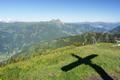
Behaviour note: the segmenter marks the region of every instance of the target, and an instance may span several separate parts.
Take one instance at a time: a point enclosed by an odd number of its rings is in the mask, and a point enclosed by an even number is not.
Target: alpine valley
[[[89,22],[69,23],[65,23],[58,19],[56,20],[54,19],[50,21],[32,22],[0,22],[0,80],[74,80],[100,80],[100,76],[96,75],[95,71],[88,66],[88,64],[93,67],[96,71],[97,72],[97,68],[102,69],[102,68],[95,65],[91,64],[92,62],[87,61],[83,59],[83,63],[85,62],[85,65],[81,65],[81,67],[74,69],[70,72],[66,73],[61,71],[60,68],[66,64],[76,60],[69,55],[73,54],[71,55],[78,58],[78,59],[82,59],[77,56],[78,55],[83,57],[94,54],[99,56],[93,60],[93,62],[101,66],[106,69],[106,70],[111,76],[111,80],[116,79],[114,80],[119,80],[120,78],[120,55],[119,57],[120,47],[116,45],[117,40],[119,43],[120,37],[120,23],[116,23],[100,22]],[[101,75],[106,75],[105,71],[103,70],[99,70],[98,73]],[[103,71],[104,74],[101,74],[100,71]],[[82,77],[79,77],[79,73],[80,75]]]

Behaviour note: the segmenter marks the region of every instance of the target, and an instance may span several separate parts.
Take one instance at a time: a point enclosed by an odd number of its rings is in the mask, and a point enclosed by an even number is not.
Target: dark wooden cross
[[[91,59],[92,59],[98,56],[99,55],[93,54],[88,56],[84,58],[82,58],[74,54],[71,54],[72,56],[78,59],[78,60],[67,65],[62,67],[62,69],[61,67],[62,71],[66,72],[71,70],[76,67],[82,64],[88,65],[94,69],[101,77],[103,80],[113,80],[101,67],[97,65],[92,63]]]

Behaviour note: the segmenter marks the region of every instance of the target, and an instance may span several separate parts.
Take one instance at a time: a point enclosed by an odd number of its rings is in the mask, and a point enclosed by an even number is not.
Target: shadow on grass
[[[94,69],[101,77],[103,80],[113,80],[112,77],[111,77],[106,73],[104,69],[103,69],[99,66],[93,63],[92,63],[91,59],[96,57],[99,55],[93,54],[84,58],[82,58],[74,54],[71,54],[72,56],[78,59],[78,60],[67,65],[62,67],[61,70],[65,72],[69,71],[78,66],[82,64],[88,65]]]

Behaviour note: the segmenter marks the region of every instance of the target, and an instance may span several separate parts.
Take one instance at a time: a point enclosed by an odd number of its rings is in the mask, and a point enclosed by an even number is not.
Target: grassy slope
[[[35,57],[28,60],[10,64],[2,68],[0,68],[0,78],[4,80],[82,80],[91,79],[91,80],[95,77],[96,78],[100,76],[92,69],[92,68],[87,65],[81,65],[68,72],[63,72],[61,69],[61,67],[77,60],[77,59],[71,56],[71,52],[72,53],[76,54],[82,57],[85,57],[91,54],[96,54],[98,55],[96,58],[92,59],[92,62],[100,66],[110,75],[119,79],[120,79],[120,48],[116,47],[113,47],[113,44],[107,43],[100,43],[102,44],[90,45],[80,47],[68,46],[69,47],[60,48],[50,52],[50,54],[48,54],[40,56]]]

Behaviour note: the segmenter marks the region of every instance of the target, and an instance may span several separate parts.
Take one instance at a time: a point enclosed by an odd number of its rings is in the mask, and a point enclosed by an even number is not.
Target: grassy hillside
[[[62,67],[71,63],[78,60],[76,58],[70,54],[73,54],[83,58],[87,56],[95,54],[99,56],[93,58],[91,63],[94,64],[98,65],[102,69],[110,76],[115,80],[120,80],[120,47],[117,47],[110,43],[98,43],[100,44],[81,46],[82,47],[69,46],[62,48],[60,48],[50,51],[49,54],[45,54],[40,56],[36,56],[33,58],[15,63],[10,64],[4,67],[1,67],[0,70],[0,79],[3,80],[95,80],[100,79],[100,76],[97,71],[96,71],[91,67],[88,65],[83,64],[82,64],[71,70],[67,72],[62,71],[61,69]],[[88,64],[90,62],[88,61],[82,61],[87,63]]]

